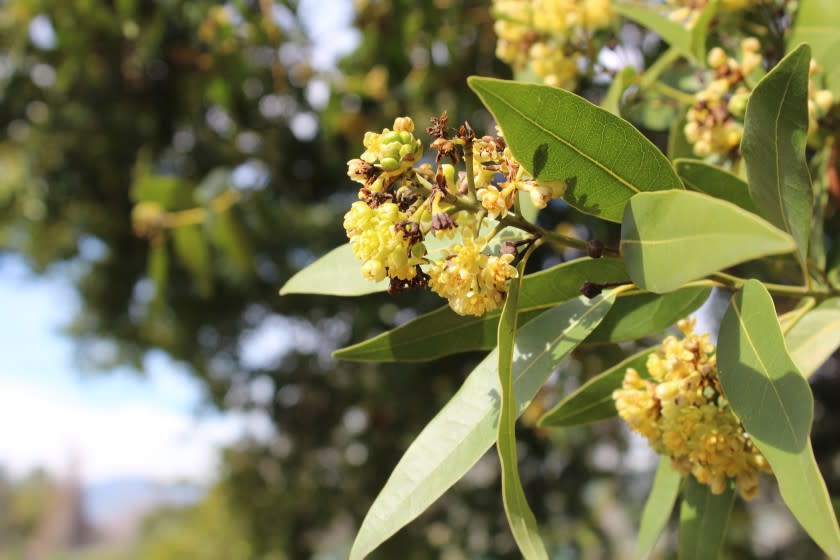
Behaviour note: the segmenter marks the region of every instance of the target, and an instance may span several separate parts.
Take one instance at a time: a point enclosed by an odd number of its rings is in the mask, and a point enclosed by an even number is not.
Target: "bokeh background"
[[[344,162],[360,153],[363,133],[389,126],[397,115],[412,115],[420,126],[442,110],[484,132],[493,124],[464,84],[468,74],[510,77],[510,69],[496,60],[491,8],[487,1],[265,0],[0,0],[0,559],[171,559],[268,560],[345,558],[364,514],[406,446],[450,396],[480,356],[464,354],[429,363],[390,365],[343,364],[331,359],[333,349],[383,331],[441,303],[429,294],[374,295],[356,299],[278,295],[278,288],[295,272],[345,239],[340,219],[355,197]],[[533,430],[533,421],[560,393],[622,358],[628,347],[610,346],[579,351],[521,421],[521,471],[526,490],[556,558],[621,558],[629,555],[656,458],[616,422],[554,432]],[[457,559],[517,558],[503,514],[495,452],[490,453],[438,503],[374,554],[374,559]],[[818,554],[768,487],[763,499],[737,509],[726,553],[732,557],[817,558]],[[815,376],[818,417],[814,444],[834,494],[838,493],[837,417],[824,403],[840,401],[837,374]],[[624,32],[638,48],[625,51],[617,64],[643,65],[662,49],[657,39],[630,25]],[[556,203],[540,216],[548,227],[602,228]],[[174,216],[179,226],[161,228],[138,208]],[[675,537],[669,532],[656,554],[669,558]],[[535,267],[575,256],[544,253]],[[587,96],[602,96],[604,84],[588,84]],[[654,125],[644,131],[661,143],[666,138]],[[616,231],[595,228],[598,238],[609,239]]]

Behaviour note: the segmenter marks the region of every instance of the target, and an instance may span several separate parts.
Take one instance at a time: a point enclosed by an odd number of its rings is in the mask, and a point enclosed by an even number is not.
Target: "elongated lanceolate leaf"
[[[592,378],[543,415],[539,422],[540,427],[565,427],[585,424],[615,417],[617,413],[612,395],[613,391],[621,388],[627,369],[632,368],[638,371],[642,376],[647,377],[646,363],[649,356],[656,348],[648,348],[633,355]]]
[[[498,351],[492,351],[473,371],[456,394],[424,429],[403,456],[365,517],[350,554],[350,559],[361,559],[422,512],[467,472],[494,443],[499,410]],[[519,329],[515,343],[512,373],[518,416],[522,412],[557,365],[596,327],[614,301],[615,293],[610,290],[590,300],[580,297],[553,308]]]
[[[644,193],[634,196],[627,207],[622,225],[621,248],[628,273],[638,287],[657,293],[665,293],[678,288],[684,284],[738,263],[764,256],[794,251],[797,247],[791,237],[758,217],[731,203],[696,192],[684,191]]]
[[[840,558],[840,532],[824,481],[817,466],[809,437],[813,415],[813,398],[807,382],[788,353],[771,297],[761,282],[750,279],[734,297],[721,323],[718,340],[717,359],[721,384],[733,410],[773,469],[783,499],[793,514],[812,539],[832,558]]]
[[[709,288],[696,287],[698,288],[684,288],[664,295],[649,293],[631,295],[619,297],[611,310],[595,331],[587,338],[586,343],[598,343],[617,342],[633,340],[655,333],[671,326],[678,320],[690,314],[702,305],[711,293]]]
[[[800,0],[797,8],[796,19],[787,42],[789,51],[802,43],[808,43],[812,50],[814,59],[820,64],[828,88],[832,90],[836,98],[840,97],[840,59],[837,55],[840,50],[840,36],[837,31],[840,26],[840,4],[835,0]]]
[[[688,189],[695,190],[732,203],[752,213],[758,213],[755,205],[750,196],[748,184],[735,175],[721,168],[698,160],[688,159],[676,159],[674,163],[675,169]]]
[[[785,339],[792,358],[801,372],[806,378],[811,376],[840,346],[840,299],[834,298],[824,302],[808,313],[786,334]]]
[[[525,559],[548,560],[548,554],[540,537],[537,523],[523,490],[519,476],[515,426],[518,412],[512,373],[520,289],[527,259],[523,259],[518,268],[519,276],[511,281],[505,304],[500,317],[498,335],[498,370],[500,389],[500,412],[497,433],[497,446],[501,467],[502,497],[507,518],[514,538]]]
[[[686,476],[683,485],[679,532],[679,560],[705,560],[719,558],[735,499],[735,491],[731,483],[721,495],[716,495],[711,492],[708,485],[701,484],[695,480],[693,476]]]
[[[750,193],[761,215],[780,228],[790,233],[796,241],[801,259],[806,259],[811,229],[813,194],[805,153],[808,128],[808,72],[810,60],[810,47],[802,45],[790,53],[759,82],[752,93],[747,107],[741,149],[746,164]]]
[[[388,286],[388,281],[373,282],[363,277],[361,271],[361,263],[354,255],[349,242],[334,249],[291,277],[280,290],[280,295],[295,294],[320,294],[340,296],[359,296],[384,291]]]
[[[491,349],[495,346],[499,311],[490,312],[480,317],[458,315],[446,305],[396,328],[359,343],[338,350],[333,354],[337,359],[357,361],[425,361],[460,352]],[[687,288],[666,295],[638,294],[621,296],[599,326],[587,339],[585,343],[599,343],[631,340],[661,331],[699,307],[708,298],[708,288]],[[604,258],[596,260],[583,257],[525,277],[520,297],[520,325],[526,323],[550,307],[577,297],[584,282],[609,283],[630,281],[620,259]]]
[[[467,81],[497,121],[513,154],[523,167],[537,179],[544,182],[562,182],[565,186],[564,200],[579,210],[612,221],[620,221],[624,207],[632,195],[642,191],[681,189],[682,184],[665,156],[631,124],[582,98],[567,91],[553,87],[486,78],[472,77]]]
[[[334,355],[338,359],[361,361],[421,361],[430,360],[454,353],[472,350],[491,349],[496,346],[496,340],[499,311],[490,312],[480,317],[458,315],[447,305],[396,328],[354,345],[337,350]],[[585,281],[604,283],[629,282],[629,278],[620,259],[610,258],[595,259],[581,258],[524,277],[520,297],[520,324],[524,324],[546,309],[579,296],[580,289]]]
[[[635,553],[635,559],[646,559],[655,546],[661,534],[667,526],[677,498],[682,478],[670,465],[670,459],[666,457],[660,457],[652,487],[644,508]]]

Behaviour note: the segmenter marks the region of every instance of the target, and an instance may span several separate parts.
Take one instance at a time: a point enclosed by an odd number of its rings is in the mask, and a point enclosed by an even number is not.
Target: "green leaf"
[[[797,242],[800,258],[804,261],[807,255],[812,219],[813,193],[805,155],[808,126],[808,72],[810,60],[810,48],[803,44],[789,54],[758,83],[752,93],[747,107],[741,149],[746,164],[750,194],[761,214],[773,224],[790,233]]]
[[[628,273],[638,287],[657,293],[673,291],[686,283],[735,264],[760,257],[794,251],[796,246],[792,238],[756,216],[731,203],[689,190],[655,193],[643,193],[633,197],[627,207],[622,225],[621,248]]]
[[[298,272],[289,279],[280,290],[280,295],[295,294],[322,294],[338,296],[359,296],[384,291],[388,286],[388,281],[372,282],[363,277],[361,271],[361,263],[353,254],[350,243],[339,246]]]
[[[717,166],[711,165],[701,161],[689,159],[677,159],[674,163],[675,169],[688,189],[701,192],[732,203],[756,215],[758,211],[751,198],[747,183],[735,175]]]
[[[619,297],[608,315],[587,339],[585,343],[619,342],[633,340],[658,332],[672,325],[678,320],[685,317],[697,309],[708,299],[710,288],[696,287],[698,288],[684,288],[664,295],[648,293],[630,295]]]
[[[514,392],[513,372],[514,344],[517,326],[519,295],[527,257],[518,266],[519,276],[510,282],[507,298],[500,316],[498,332],[498,370],[500,389],[500,411],[497,432],[497,448],[501,466],[502,497],[506,514],[513,536],[524,558],[548,560],[548,554],[540,537],[537,523],[523,490],[519,476],[515,428],[518,414],[517,401]]]
[[[481,317],[461,316],[446,306],[420,316],[396,328],[356,344],[338,350],[333,354],[338,359],[354,361],[427,361],[455,353],[477,350],[492,349],[496,344],[496,339],[499,311],[490,312]],[[631,340],[661,331],[698,308],[707,299],[708,290],[704,288],[686,288],[667,295],[639,294],[621,296],[596,330],[587,338],[586,343],[601,343]],[[579,295],[582,284],[586,281],[601,283],[616,283],[629,281],[622,261],[611,258],[594,259],[582,258],[524,277],[520,301],[520,324],[525,324],[545,310]]]
[[[824,302],[806,314],[785,336],[786,343],[792,357],[798,368],[805,377],[810,377],[840,346],[840,298],[833,298]]]
[[[840,26],[840,5],[834,0],[799,0],[795,23],[787,43],[789,50],[802,43],[808,43],[813,51],[813,57],[823,69],[827,87],[834,93],[835,97],[840,96],[840,58],[836,55],[840,47],[840,36],[837,31]]]
[[[807,382],[788,353],[771,296],[761,282],[750,279],[733,298],[720,326],[717,359],[721,384],[732,408],[757,446],[773,469],[784,501],[804,529],[829,557],[840,558],[840,533],[825,484],[816,463],[809,436],[813,415],[813,398]]]
[[[643,377],[647,377],[646,363],[649,356],[656,348],[647,348],[627,358],[614,366],[595,376],[565,398],[553,408],[542,416],[537,425],[544,427],[561,427],[581,425],[615,417],[617,413],[612,395],[615,390],[621,388],[627,369],[632,368],[638,371]]]
[[[360,361],[422,361],[434,359],[457,352],[493,348],[496,344],[499,310],[477,317],[458,315],[448,307],[444,306],[396,328],[359,343],[335,351],[334,356],[338,359]],[[589,259],[581,258],[526,276],[523,281],[520,297],[520,323],[524,324],[546,309],[577,297],[584,282],[609,283],[629,281],[622,261],[614,258]]]
[[[661,534],[667,525],[675,504],[679,491],[682,478],[678,472],[671,468],[670,461],[667,457],[660,457],[652,487],[644,508],[634,557],[638,559],[647,558],[655,546]]]
[[[213,275],[210,252],[200,225],[190,225],[186,226],[180,226],[172,229],[175,256],[178,260],[191,274],[195,288],[204,297],[208,297],[212,292],[212,283]]]
[[[472,76],[467,82],[478,95],[499,124],[514,156],[537,179],[544,182],[561,181],[565,186],[564,200],[581,211],[612,221],[620,221],[624,207],[632,195],[642,191],[682,188],[682,184],[665,156],[631,124],[578,96],[558,88]]]
[[[713,1],[708,3],[692,27],[688,28],[680,23],[671,19],[668,14],[671,10],[659,4],[628,1],[613,2],[614,9],[620,14],[654,32],[673,48],[677,49],[684,55],[694,60],[701,65],[705,65],[705,45],[708,26],[717,9],[717,2]]]
[[[720,557],[720,551],[724,541],[735,499],[735,491],[731,483],[721,495],[714,495],[707,486],[696,481],[693,476],[687,476],[683,485],[679,532],[679,560],[706,560]]]
[[[493,351],[475,368],[459,390],[413,442],[400,461],[364,519],[351,551],[350,560],[363,558],[398,530],[420,514],[471,468],[495,441],[499,408],[498,351]],[[554,369],[597,325],[611,306],[615,297],[614,291],[608,291],[590,300],[580,297],[549,310],[518,330],[515,345],[512,374],[516,399],[516,415],[521,414]]]

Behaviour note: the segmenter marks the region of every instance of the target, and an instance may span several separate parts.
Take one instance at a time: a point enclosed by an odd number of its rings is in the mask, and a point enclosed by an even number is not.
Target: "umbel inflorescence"
[[[448,117],[433,118],[427,132],[432,138],[430,146],[434,157],[425,162],[422,141],[416,136],[414,122],[408,117],[397,118],[392,127],[379,133],[369,132],[364,137],[365,152],[348,163],[348,176],[361,185],[358,194],[359,199],[345,216],[344,225],[355,256],[363,262],[362,274],[372,281],[390,280],[390,292],[411,288],[429,288],[448,300],[453,310],[462,315],[480,315],[501,306],[506,298],[506,282],[518,274],[514,265],[520,245],[530,243],[534,239],[492,245],[491,241],[515,215],[517,193],[527,193],[534,205],[543,209],[549,200],[562,194],[562,189],[539,184],[528,176],[512,155],[501,136],[476,137],[468,123],[456,130],[448,128]],[[431,251],[427,246],[432,239],[443,248]],[[465,170],[456,167],[463,163]]]
[[[759,473],[772,471],[767,462],[730,408],[719,382],[714,345],[710,343],[708,336],[694,334],[694,319],[680,321],[677,326],[685,337],[668,336],[647,360],[645,376],[633,368],[627,369],[622,388],[612,393],[618,412],[631,428],[645,437],[656,452],[670,458],[672,467],[684,476],[693,475],[698,482],[708,485],[713,493],[721,494],[733,479],[740,495],[748,501],[757,495]]]

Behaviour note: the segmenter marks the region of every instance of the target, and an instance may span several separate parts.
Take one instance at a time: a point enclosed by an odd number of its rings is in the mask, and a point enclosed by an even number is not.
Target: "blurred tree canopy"
[[[344,553],[364,513],[407,444],[457,387],[475,360],[469,356],[411,365],[342,365],[329,356],[337,346],[379,332],[439,303],[423,294],[377,295],[351,301],[319,297],[277,296],[284,280],[345,238],[340,219],[355,194],[347,185],[345,161],[359,154],[364,131],[381,129],[399,115],[412,115],[419,124],[445,109],[457,119],[488,123],[477,99],[464,87],[467,74],[507,76],[510,71],[494,58],[495,41],[488,2],[357,0],[352,21],[342,33],[357,39],[342,59],[323,61],[323,50],[339,36],[319,36],[320,13],[346,3],[188,0],[4,0],[0,10],[0,254],[20,254],[36,272],[58,271],[76,284],[80,309],[68,332],[78,342],[80,364],[105,369],[129,363],[141,369],[148,350],[162,349],[206,383],[208,399],[220,407],[256,411],[271,419],[272,437],[245,441],[225,453],[222,480],[196,510],[150,520],[148,558],[201,557],[206,540],[165,531],[173,526],[214,535],[213,550],[222,558],[293,559]],[[589,448],[593,429],[603,441],[623,445],[619,426],[612,424],[548,435],[529,433],[521,473],[539,517],[548,519],[572,557],[609,557],[634,534],[633,526],[603,529],[603,511],[622,510],[634,520],[642,493],[625,483],[620,490],[610,470],[594,467]],[[384,558],[516,558],[497,493],[482,490],[499,482],[496,464],[484,463],[419,520],[390,541],[374,556]],[[621,354],[611,346],[581,361],[581,375],[618,360]],[[619,492],[638,499],[630,505],[615,505]]]

